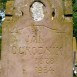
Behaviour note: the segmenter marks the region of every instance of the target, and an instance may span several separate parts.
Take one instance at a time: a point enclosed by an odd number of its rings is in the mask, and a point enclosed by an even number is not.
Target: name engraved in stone
[[[61,51],[62,49],[62,47],[57,47],[59,48],[53,47],[41,47],[43,48],[35,47],[20,47],[12,46],[12,49],[13,53],[22,54],[26,55],[27,54],[34,55],[38,55],[36,54],[42,55],[46,53],[49,55],[53,53],[54,51],[55,53],[55,49],[57,54],[57,51]],[[53,51],[50,50],[53,49]]]

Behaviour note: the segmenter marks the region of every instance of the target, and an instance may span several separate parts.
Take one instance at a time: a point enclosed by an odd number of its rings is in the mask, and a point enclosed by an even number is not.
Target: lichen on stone
[[[42,3],[38,2],[34,2],[31,8],[32,16],[34,20],[35,21],[39,21],[43,20],[44,16],[44,12],[43,7],[44,5]]]

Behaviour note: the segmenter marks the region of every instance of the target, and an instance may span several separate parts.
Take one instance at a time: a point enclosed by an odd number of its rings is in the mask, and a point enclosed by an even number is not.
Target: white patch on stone
[[[43,6],[45,6],[43,4],[39,2],[35,2],[35,4],[34,2],[31,8],[32,16],[35,21],[39,21],[43,20],[44,16]]]

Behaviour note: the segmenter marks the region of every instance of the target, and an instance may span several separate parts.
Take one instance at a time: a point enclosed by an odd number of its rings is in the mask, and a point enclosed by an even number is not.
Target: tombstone
[[[69,77],[73,77],[73,55],[72,40],[73,36],[72,34],[73,30],[71,12],[72,2],[73,1],[69,0],[70,5],[65,3],[66,0],[65,1],[63,0],[15,0],[13,8],[13,16],[11,17],[7,17],[3,25],[2,48],[2,58],[1,56],[2,64],[2,70],[1,77]],[[69,10],[64,8],[66,8],[67,4],[70,10],[68,11],[70,12],[65,12]]]

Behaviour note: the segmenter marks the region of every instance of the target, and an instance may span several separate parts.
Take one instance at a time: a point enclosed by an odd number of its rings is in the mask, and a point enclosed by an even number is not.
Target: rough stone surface
[[[44,18],[43,7],[44,7],[42,3],[38,2],[36,2],[31,6],[32,16],[35,21],[40,21]],[[38,9],[37,10],[37,8],[38,8]]]
[[[7,6],[5,12],[7,13],[5,14],[9,14],[12,15],[13,13],[13,7],[14,1],[7,1],[6,6]],[[9,8],[9,6],[10,6],[10,7]]]
[[[30,9],[31,4],[33,4],[33,0],[22,0],[22,3],[21,0],[15,0],[14,10],[13,15],[13,17],[9,18],[7,17],[4,23],[3,24],[3,31],[2,48],[2,70],[1,77],[69,77],[73,77],[72,68],[73,70],[73,60],[72,43],[72,18],[70,17],[65,18],[63,15],[63,9],[62,0],[42,0],[42,1],[45,6],[43,9],[44,13],[44,18],[40,21],[34,21],[34,19],[32,17],[32,13]],[[21,14],[21,15],[18,14],[22,13]],[[54,8],[55,10],[52,9]],[[52,19],[53,16],[53,21]]]
[[[0,77],[1,75],[1,60],[0,62]]]

